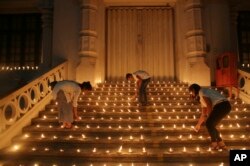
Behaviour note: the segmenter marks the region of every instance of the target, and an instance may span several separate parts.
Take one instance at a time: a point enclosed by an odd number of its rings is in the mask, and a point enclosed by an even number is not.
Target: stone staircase
[[[24,166],[28,165],[39,166],[44,165],[57,166],[61,165],[70,166],[146,166],[161,166],[165,165],[174,166],[211,166],[215,165],[220,166],[229,165],[229,151],[214,151],[209,148],[209,137],[204,125],[199,133],[194,132],[192,128],[195,125],[200,114],[200,108],[199,103],[193,101],[189,98],[188,85],[184,83],[157,81],[150,83],[148,90],[150,106],[143,107],[139,107],[137,101],[130,101],[129,99],[134,93],[135,85],[124,82],[107,82],[99,84],[93,91],[82,95],[79,100],[78,112],[81,117],[80,121],[75,122],[73,129],[61,129],[57,119],[57,109],[55,100],[45,107],[47,108],[41,111],[38,117],[33,120],[31,125],[24,128],[22,134],[14,138],[11,146],[0,151],[0,165],[9,166]],[[250,105],[246,104],[239,99],[233,99],[231,102],[233,107],[232,111],[227,118],[223,120],[219,127],[224,140],[230,149],[250,149],[250,130],[249,126],[250,118]]]

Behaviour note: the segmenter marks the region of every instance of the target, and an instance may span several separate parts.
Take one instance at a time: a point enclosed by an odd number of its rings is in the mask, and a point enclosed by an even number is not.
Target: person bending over
[[[229,101],[221,94],[217,91],[212,89],[206,88],[202,88],[197,84],[193,84],[189,86],[189,90],[191,97],[198,99],[200,101],[202,109],[201,115],[196,126],[194,128],[196,132],[198,132],[203,122],[205,122],[205,124],[211,139],[211,148],[214,150],[218,149],[222,149],[226,150],[227,148],[224,142],[220,136],[220,132],[217,130],[216,126],[221,122],[224,117],[230,113],[231,109],[231,105]]]
[[[147,94],[146,89],[148,84],[149,84],[151,76],[150,78],[150,76],[147,72],[142,70],[139,70],[133,73],[127,73],[126,75],[126,79],[129,81],[136,81],[136,84],[137,90],[135,95],[134,98],[139,97],[139,102],[141,106],[145,106],[148,105]]]
[[[91,86],[90,82],[84,82],[81,84],[71,80],[65,80],[61,81],[55,81],[50,83],[50,84],[52,91],[52,96],[55,101],[56,99],[58,103],[59,115],[59,121],[64,123],[62,127],[67,128],[71,128],[73,120],[79,120],[79,116],[77,114],[77,102],[82,90],[87,91],[92,90],[92,86]]]

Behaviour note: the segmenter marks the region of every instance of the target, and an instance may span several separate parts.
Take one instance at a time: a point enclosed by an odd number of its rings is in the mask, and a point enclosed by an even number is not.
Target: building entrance
[[[106,59],[106,72],[107,80],[115,80],[124,78],[125,74],[140,69],[148,71],[153,77],[153,78],[158,80],[165,79],[173,80],[175,74],[174,55],[174,36],[173,9],[168,7],[111,7],[107,9],[107,26],[106,24],[107,31],[106,46],[107,44]]]

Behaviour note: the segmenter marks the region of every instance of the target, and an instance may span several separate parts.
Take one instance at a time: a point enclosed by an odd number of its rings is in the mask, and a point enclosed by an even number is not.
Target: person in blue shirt
[[[211,147],[213,150],[222,149],[226,150],[227,148],[224,142],[220,136],[220,133],[216,127],[222,120],[224,118],[230,113],[231,109],[231,105],[229,101],[221,94],[217,91],[212,89],[207,88],[203,88],[197,84],[193,84],[189,86],[189,90],[191,97],[198,99],[200,101],[202,110],[201,115],[194,129],[197,133],[199,131],[201,126],[204,121],[206,126],[206,127],[211,138]]]

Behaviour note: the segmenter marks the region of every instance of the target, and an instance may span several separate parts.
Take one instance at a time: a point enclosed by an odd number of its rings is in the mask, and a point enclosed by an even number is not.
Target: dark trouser
[[[139,91],[139,103],[143,105],[146,105],[147,103],[147,94],[146,90],[148,83],[149,85],[150,79],[149,77],[148,79],[142,80],[142,81]]]
[[[219,103],[214,106],[212,111],[209,116],[206,122],[206,127],[209,133],[212,142],[217,142],[222,140],[219,132],[216,128],[216,127],[221,120],[231,111],[231,106],[228,100],[223,102]]]

